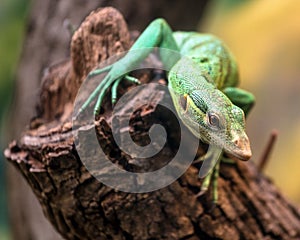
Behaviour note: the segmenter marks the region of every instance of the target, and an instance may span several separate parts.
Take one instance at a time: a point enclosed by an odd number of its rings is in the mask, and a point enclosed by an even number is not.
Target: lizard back
[[[227,87],[235,87],[238,83],[238,71],[236,62],[233,56],[229,50],[221,40],[214,36],[210,34],[203,34],[195,32],[174,32],[173,35],[179,48],[182,55],[190,58],[200,66],[204,73],[206,73],[208,76],[207,80],[221,90]]]

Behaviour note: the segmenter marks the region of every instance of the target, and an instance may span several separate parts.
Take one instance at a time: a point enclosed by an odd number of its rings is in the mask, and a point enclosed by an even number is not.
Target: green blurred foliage
[[[29,0],[1,0],[0,3],[0,77],[0,128],[1,132],[0,147],[1,154],[0,155],[0,207],[1,211],[0,218],[0,239],[4,240],[6,239],[10,239],[8,223],[8,215],[6,197],[6,189],[4,168],[6,163],[2,154],[3,150],[7,144],[4,138],[4,132],[7,119],[6,118],[8,114],[13,94],[14,78],[22,43],[27,13],[28,12]]]
[[[14,72],[17,62],[18,57],[20,52],[20,48],[23,37],[23,32],[27,6],[28,2],[27,0],[3,0],[0,4],[0,28],[1,32],[0,43],[0,67],[0,105],[1,103],[0,112],[0,116],[2,117],[5,110],[4,106],[6,106],[11,96],[13,83]]]

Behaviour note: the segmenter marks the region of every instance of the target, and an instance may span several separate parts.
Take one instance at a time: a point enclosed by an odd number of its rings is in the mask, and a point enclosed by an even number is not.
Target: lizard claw
[[[200,192],[196,195],[196,198],[203,196],[207,191],[209,189],[205,188],[201,188]]]
[[[111,96],[112,96],[111,99],[112,106],[113,108],[117,101],[117,89],[119,85],[123,78],[122,77],[115,80],[115,81],[112,86],[111,93],[112,93]],[[141,83],[137,78],[127,75],[125,75],[124,78],[125,79],[135,84],[141,84]]]
[[[124,75],[126,76],[124,78],[129,81],[136,84],[140,85],[142,83],[139,81],[140,80],[136,78],[128,75]]]

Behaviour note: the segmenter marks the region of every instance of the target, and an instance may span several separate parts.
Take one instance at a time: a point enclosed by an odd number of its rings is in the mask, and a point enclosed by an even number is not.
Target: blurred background
[[[0,133],[0,179],[0,239],[2,240],[11,239],[8,217],[7,196],[6,192],[8,191],[6,181],[5,169],[7,163],[3,155],[3,151],[7,145],[7,127],[9,127],[8,121],[9,109],[10,111],[13,95],[13,90],[15,85],[14,80],[14,73],[17,66],[19,57],[21,52],[22,43],[24,35],[26,22],[26,17],[28,12],[29,4],[29,0],[0,0]]]
[[[248,119],[247,127],[251,142],[254,162],[260,158],[269,138],[272,129],[278,130],[279,134],[274,150],[266,168],[266,174],[271,177],[286,195],[295,202],[300,203],[300,153],[298,149],[300,141],[300,1],[296,0],[281,1],[277,0],[235,1],[215,1],[216,5],[208,9],[206,19],[201,22],[200,30],[214,33],[224,40],[237,58],[240,70],[241,87],[251,91],[256,97],[256,104]]]
[[[300,203],[300,152],[298,151],[300,135],[300,66],[300,0],[290,0],[286,1],[278,0],[213,0],[206,6],[205,13],[198,26],[198,30],[202,32],[211,32],[223,39],[235,55],[240,68],[241,87],[254,93],[256,97],[256,104],[248,119],[247,128],[252,143],[253,161],[257,161],[260,157],[270,136],[271,130],[276,129],[279,133],[279,137],[265,172],[290,199],[298,204]],[[5,133],[9,132],[9,114],[12,108],[15,84],[14,80],[26,28],[26,20],[29,13],[30,5],[29,0],[0,0],[0,87],[1,153],[7,145],[9,137]],[[6,188],[5,172],[6,164],[2,153],[0,156],[0,239],[6,240],[11,238],[8,218],[9,212],[14,210],[7,208],[6,194],[10,189]]]

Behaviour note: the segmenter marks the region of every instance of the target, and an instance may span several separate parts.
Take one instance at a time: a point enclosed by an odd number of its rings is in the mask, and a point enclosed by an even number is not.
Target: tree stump
[[[112,8],[104,8],[92,12],[85,20],[74,34],[71,45],[71,59],[51,66],[44,77],[41,92],[37,116],[31,121],[29,129],[23,135],[19,141],[13,141],[5,151],[5,157],[23,174],[39,201],[47,218],[62,236],[67,239],[300,239],[300,211],[281,194],[271,181],[259,172],[252,162],[238,162],[233,165],[222,164],[218,181],[219,185],[219,203],[213,209],[209,192],[201,197],[197,197],[201,184],[198,175],[199,168],[198,164],[191,165],[184,175],[167,187],[153,192],[139,194],[119,192],[98,182],[87,170],[81,161],[75,147],[73,134],[76,129],[72,129],[72,113],[74,100],[80,86],[89,72],[110,56],[128,49],[131,45],[130,36],[125,21],[118,11]],[[148,131],[153,123],[162,123],[168,131],[168,142],[163,149],[163,154],[145,167],[149,171],[162,166],[176,151],[181,136],[172,129],[178,125],[176,118],[159,107],[159,101],[168,97],[163,94],[152,95],[153,88],[138,93],[137,97],[148,97],[150,102],[133,113],[130,124],[131,137],[143,146],[149,142]],[[105,146],[105,153],[109,155],[111,161],[128,170],[138,171],[142,168],[117,147],[112,136],[110,117],[113,112],[107,97],[104,110],[95,122],[95,127],[100,144]],[[150,70],[137,73],[143,83],[158,82],[165,84],[166,80],[157,72]],[[126,92],[131,86],[123,84],[119,94]],[[200,144],[198,154],[205,153],[205,144]],[[183,134],[190,134],[185,129]]]

